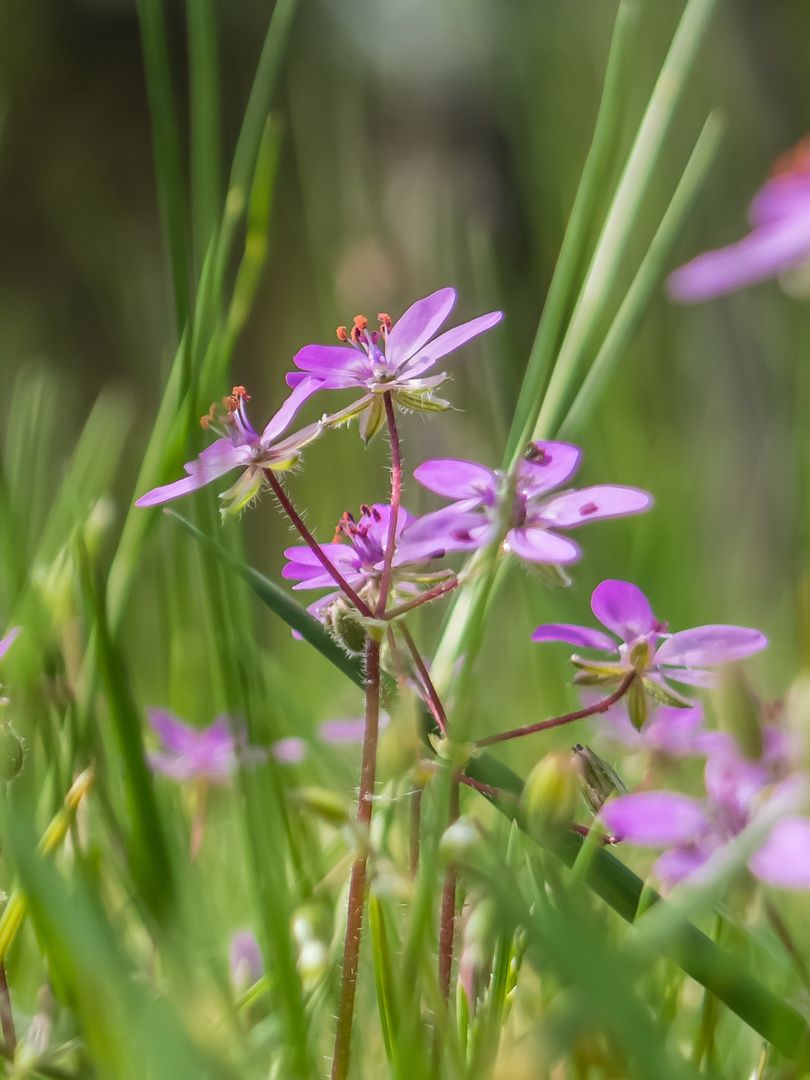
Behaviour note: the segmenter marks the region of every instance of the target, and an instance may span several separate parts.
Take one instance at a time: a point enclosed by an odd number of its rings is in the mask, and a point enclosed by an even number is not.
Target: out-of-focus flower
[[[434,396],[434,391],[448,379],[445,373],[425,377],[425,373],[441,359],[500,322],[504,314],[499,311],[488,313],[435,337],[454,307],[457,294],[453,288],[445,288],[415,303],[393,325],[389,315],[379,314],[379,331],[369,331],[366,317],[356,315],[351,332],[345,327],[338,327],[337,334],[342,346],[307,345],[295,355],[294,362],[299,371],[288,374],[287,384],[296,387],[311,374],[327,389],[357,388],[365,391],[364,397],[332,418],[332,422],[346,422],[360,415],[362,436],[367,442],[383,424],[385,414],[382,394],[390,392],[398,405],[409,410],[440,411],[449,408],[448,403]]]
[[[605,580],[592,593],[591,607],[596,618],[619,638],[619,643],[603,632],[580,626],[565,624],[543,624],[533,633],[532,640],[538,642],[557,641],[619,655],[619,661],[591,661],[574,654],[571,661],[580,669],[575,681],[581,684],[606,687],[617,686],[630,674],[635,676],[629,688],[627,702],[631,720],[639,730],[649,715],[649,698],[663,704],[688,708],[691,703],[672,688],[667,680],[698,686],[714,686],[715,675],[705,669],[745,658],[768,645],[766,637],[758,630],[728,625],[707,625],[669,635],[665,625],[655,618],[647,599],[637,586],[620,580]]]
[[[22,627],[13,627],[0,641],[0,660],[4,656],[21,632]]]
[[[426,552],[469,550],[488,545],[503,536],[503,548],[530,562],[563,565],[576,561],[582,556],[578,544],[555,530],[572,528],[596,520],[638,513],[652,507],[653,497],[645,491],[620,485],[602,485],[551,494],[570,479],[579,467],[582,452],[575,446],[557,442],[538,442],[531,444],[513,479],[474,462],[452,459],[436,459],[425,462],[413,472],[416,479],[432,491],[456,501],[451,505],[421,518],[404,536],[414,546],[418,541]]]
[[[234,735],[227,717],[218,717],[207,727],[199,728],[189,725],[166,709],[148,709],[147,716],[150,724],[162,743],[161,750],[148,753],[148,761],[153,770],[164,773],[179,781],[201,781],[219,784],[226,783],[241,764],[257,764],[266,760],[269,752],[280,764],[297,764],[305,757],[306,745],[303,740],[293,737],[278,740],[267,749],[246,746],[242,735]]]
[[[198,458],[184,466],[187,476],[183,479],[151,490],[136,501],[136,507],[150,507],[162,504],[201,488],[237,468],[244,470],[239,479],[226,491],[220,494],[222,515],[238,513],[258,495],[265,479],[265,470],[281,471],[291,468],[299,461],[303,448],[321,434],[324,425],[319,421],[286,438],[282,438],[302,405],[322,385],[318,379],[307,377],[302,379],[260,435],[253,428],[247,416],[245,405],[249,398],[243,386],[234,387],[231,395],[223,399],[223,407],[212,405],[209,414],[202,418],[202,426],[222,436],[200,454]]]
[[[337,526],[333,543],[321,545],[321,550],[350,586],[373,610],[376,604],[380,581],[384,566],[391,512],[390,506],[384,504],[362,505],[359,521],[346,512]],[[415,548],[405,538],[405,532],[416,519],[404,508],[400,506],[397,516],[395,550],[392,562],[392,595],[414,597],[423,585],[439,582],[447,575],[428,572],[425,568],[427,557],[419,547]],[[309,546],[296,546],[284,550],[288,561],[282,571],[282,576],[295,582],[294,589],[333,589],[308,609],[323,621],[328,608],[343,595],[334,589],[334,581]]]
[[[759,763],[745,758],[731,737],[723,733],[706,733],[720,738],[703,743],[709,753],[705,770],[706,798],[701,801],[673,791],[648,791],[622,796],[607,804],[600,813],[602,822],[615,838],[634,844],[667,849],[654,864],[654,871],[664,882],[675,883],[700,872],[712,855],[759,819],[765,826],[760,848],[748,861],[749,868],[761,881],[782,887],[800,889],[810,888],[810,820],[797,813],[807,796],[807,778],[799,774],[784,778],[774,789],[770,786],[782,770],[784,744],[776,738]]]
[[[778,160],[772,176],[758,193],[749,207],[749,219],[753,229],[745,238],[729,246],[704,253],[670,275],[667,289],[674,300],[685,303],[703,301],[800,268],[810,261],[810,138],[806,138],[791,152]]]
[[[704,724],[703,708],[699,702],[695,702],[688,708],[661,705],[653,709],[640,731],[634,726],[624,702],[619,701],[597,717],[598,734],[622,744],[628,749],[664,754],[670,757],[679,757],[701,754],[699,738]],[[595,690],[586,696],[586,704],[594,704],[601,696]]]
[[[264,973],[263,959],[258,942],[252,931],[243,930],[233,933],[229,955],[229,964],[232,983],[237,992],[243,992],[258,982]]]

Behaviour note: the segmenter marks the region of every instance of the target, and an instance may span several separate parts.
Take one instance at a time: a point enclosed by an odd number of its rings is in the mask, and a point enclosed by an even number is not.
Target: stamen
[[[354,326],[361,331],[365,331],[368,325],[368,321],[367,318],[361,315],[358,315],[353,318]]]
[[[349,338],[346,327],[344,326],[339,326],[336,330],[336,335],[338,339],[343,342],[348,342]]]
[[[775,177],[806,173],[810,172],[810,136],[804,136],[796,146],[779,157],[774,164],[771,174]]]
[[[212,403],[207,414],[200,418],[200,425],[204,430],[208,430],[213,422],[214,423],[216,419],[216,403]]]
[[[392,325],[392,321],[389,315],[381,312],[377,317],[382,331],[387,334],[391,329]]]
[[[251,399],[249,395],[244,387],[242,385],[233,387],[232,392],[232,396],[243,399],[244,401],[248,401]]]

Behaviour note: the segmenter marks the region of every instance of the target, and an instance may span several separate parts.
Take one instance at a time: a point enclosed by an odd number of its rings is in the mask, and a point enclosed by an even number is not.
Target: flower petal
[[[756,229],[739,242],[717,250],[706,252],[670,275],[667,286],[670,297],[680,303],[702,301],[756,283],[798,266],[810,256],[810,208],[805,207],[802,212],[783,217]]]
[[[699,703],[687,709],[670,706],[660,706],[655,709],[652,719],[644,728],[644,737],[646,744],[652,748],[673,756],[682,756],[698,753],[698,737],[705,721],[702,708]]]
[[[601,820],[612,835],[632,843],[651,846],[663,846],[691,843],[709,823],[705,808],[695,800],[679,793],[666,791],[649,791],[622,796],[606,804],[600,813]]]
[[[0,641],[0,659],[4,656],[21,632],[22,627],[13,627]]]
[[[493,502],[498,482],[497,473],[479,464],[459,459],[433,459],[422,463],[413,473],[415,479],[428,489],[440,495],[458,500],[480,499],[481,503],[489,505]]]
[[[204,733],[179,719],[176,715],[168,710],[160,708],[148,708],[146,712],[148,722],[166,748],[171,751],[178,754],[185,754],[197,745]]]
[[[647,599],[638,587],[631,583],[613,579],[607,579],[598,585],[592,594],[591,607],[594,614],[600,622],[627,642],[649,634],[653,629],[655,620],[651,608]]]
[[[287,737],[274,741],[270,746],[270,751],[274,759],[281,764],[297,764],[304,760],[306,753],[306,743],[303,739],[296,737]]]
[[[810,889],[810,818],[791,816],[777,822],[761,850],[755,854],[749,862],[749,867],[754,875],[766,883],[788,889]]]
[[[444,288],[411,305],[393,326],[387,337],[386,348],[386,357],[389,368],[397,367],[410,358],[433,337],[448,318],[456,302],[456,291],[452,288]]]
[[[275,415],[267,424],[261,437],[262,446],[266,449],[289,427],[297,412],[310,396],[325,385],[322,380],[315,378],[309,378],[303,380],[296,386]]]
[[[580,464],[582,453],[578,447],[566,443],[550,441],[538,441],[531,444],[518,469],[519,487],[526,497],[531,498],[550,491],[566,482],[574,475]]]
[[[711,851],[706,849],[693,847],[675,848],[662,854],[655,862],[652,869],[653,874],[661,880],[673,885],[683,880],[701,868],[705,863]]]
[[[557,565],[565,565],[579,560],[582,554],[580,548],[574,541],[543,528],[526,527],[509,530],[504,547],[519,557],[532,562]]]
[[[617,652],[617,645],[612,639],[602,632],[588,628],[569,624],[559,624],[553,623],[540,625],[531,636],[531,640],[535,642],[563,642],[578,647],[587,647],[609,652]]]
[[[421,349],[405,366],[403,373],[412,378],[427,370],[440,359],[461,347],[475,337],[497,325],[503,318],[503,312],[495,311],[466,322],[444,333]]]
[[[219,478],[234,468],[244,465],[249,454],[249,449],[243,446],[234,446],[229,439],[220,439],[204,450],[198,458],[183,466],[188,476],[176,482],[153,489],[137,499],[135,505],[139,507],[148,507],[159,505],[196,490]]]
[[[656,654],[656,663],[689,667],[709,667],[742,659],[766,647],[768,643],[767,639],[759,630],[727,625],[707,625],[676,633],[662,643]],[[671,678],[679,679],[678,675],[673,672]]]
[[[556,527],[568,528],[587,523],[592,520],[622,516],[641,512],[650,508],[654,501],[650,494],[642,490],[620,485],[598,485],[574,491],[556,497],[539,510],[539,517]]]
[[[293,362],[300,370],[316,376],[324,380],[324,387],[332,389],[351,386],[369,376],[370,370],[366,354],[350,345],[327,346],[318,344],[311,344],[302,348],[293,358]],[[287,376],[288,385],[295,386],[299,385],[301,380],[293,372]]]

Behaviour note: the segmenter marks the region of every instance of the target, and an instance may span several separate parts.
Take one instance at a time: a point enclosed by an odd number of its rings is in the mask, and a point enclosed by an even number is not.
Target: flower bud
[[[446,829],[440,841],[439,848],[440,855],[448,862],[467,864],[474,861],[485,852],[485,845],[483,836],[472,820],[467,817],[460,817]]]
[[[548,838],[549,834],[567,829],[573,823],[580,796],[581,773],[577,756],[566,752],[553,752],[548,754],[533,768],[526,781],[521,800],[529,831],[536,838]]]
[[[342,597],[335,600],[324,612],[324,624],[331,637],[352,657],[361,657],[364,651],[366,635],[365,629],[358,620],[353,609],[349,609],[345,601]]]
[[[12,780],[19,774],[23,767],[25,752],[25,744],[23,739],[15,732],[10,723],[5,722],[0,725],[0,780],[8,782]]]
[[[573,748],[580,765],[583,797],[590,810],[596,815],[610,796],[615,792],[626,794],[627,788],[614,769],[589,747],[578,744]]]

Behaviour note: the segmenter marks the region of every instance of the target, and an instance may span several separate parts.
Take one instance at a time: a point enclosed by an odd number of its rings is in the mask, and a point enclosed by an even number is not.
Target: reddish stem
[[[592,830],[585,826],[575,824],[570,827],[572,831],[584,837],[588,837]],[[618,842],[618,838],[613,836],[603,835],[599,837],[601,843],[608,845],[613,845]]]
[[[449,998],[452,969],[455,928],[455,918],[457,875],[453,866],[449,865],[446,870],[442,896],[439,948],[439,982],[442,995],[445,1001]],[[458,819],[459,812],[459,794],[460,790],[459,777],[455,774],[451,782],[449,817],[449,826]]]
[[[411,600],[402,603],[386,612],[382,617],[387,620],[391,620],[425,603],[441,597],[455,589],[459,584],[459,579],[454,577],[420,594]]]
[[[505,793],[499,788],[483,783],[461,773],[458,778],[460,782],[473,789],[491,798],[501,798]]]
[[[554,718],[530,725],[486,737],[477,741],[476,745],[480,747],[486,746],[546,730],[607,711],[610,707],[621,699],[629,689],[636,676],[636,671],[630,671],[624,678],[618,688],[613,694],[591,706]]]
[[[340,997],[331,1076],[333,1080],[344,1080],[348,1074],[355,995],[358,969],[367,866],[367,856],[364,850],[354,862],[350,884]],[[366,693],[365,727],[357,817],[361,833],[366,834],[371,821],[376,770],[377,741],[379,724],[380,656],[380,644],[367,637],[365,651],[365,671]],[[365,835],[360,842],[365,843]]]
[[[374,618],[374,613],[352,588],[324,553],[321,547],[307,528],[272,469],[266,468],[264,472],[276,497],[297,531],[316,556],[318,560],[340,589],[364,617]]]
[[[375,613],[378,618],[384,614],[391,584],[392,566],[396,545],[397,522],[401,500],[402,480],[402,465],[400,444],[392,395],[390,391],[386,391],[383,395],[391,449],[391,480],[390,519],[383,568],[380,581],[380,591]]]
[[[427,704],[443,736],[447,737],[447,720],[446,713],[436,690],[432,683],[426,666],[405,623],[399,625],[399,630],[407,646],[424,686],[427,696]]]
[[[12,1054],[16,1048],[17,1042],[10,997],[4,961],[0,961],[0,1025],[6,1046]]]

